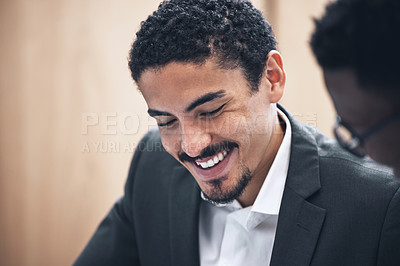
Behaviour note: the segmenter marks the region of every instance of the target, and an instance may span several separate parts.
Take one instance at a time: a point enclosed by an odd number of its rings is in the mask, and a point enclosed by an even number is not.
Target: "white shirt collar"
[[[291,140],[292,132],[290,123],[287,117],[282,111],[278,109],[279,114],[286,124],[286,128],[284,137],[279,149],[271,166],[264,182],[253,205],[251,212],[255,212],[267,214],[272,215],[278,215],[281,203],[282,198],[287,175],[290,158]]]
[[[282,111],[278,109],[278,113],[286,124],[286,128],[284,137],[279,149],[271,166],[266,178],[248,215],[244,225],[248,231],[258,226],[262,222],[272,216],[278,216],[280,208],[288,170],[290,158],[291,142],[292,133],[290,121]]]

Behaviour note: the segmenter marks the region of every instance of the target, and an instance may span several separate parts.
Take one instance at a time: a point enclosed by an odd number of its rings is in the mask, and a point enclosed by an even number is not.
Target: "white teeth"
[[[210,168],[222,161],[223,161],[226,155],[227,155],[227,151],[224,150],[223,152],[220,152],[215,156],[211,159],[210,159],[206,162],[196,162],[197,165],[204,169]]]
[[[216,156],[214,156],[213,160],[214,164],[217,164],[219,162],[219,158]]]

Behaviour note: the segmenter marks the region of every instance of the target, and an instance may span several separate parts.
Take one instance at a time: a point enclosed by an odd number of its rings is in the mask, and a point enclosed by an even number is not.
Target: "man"
[[[396,265],[400,259],[398,249],[400,239],[391,234],[399,231],[400,212],[399,183],[371,162],[353,157],[342,151],[337,144],[314,129],[299,123],[282,107],[277,104],[283,94],[286,78],[281,55],[276,50],[276,42],[270,26],[250,2],[226,0],[172,0],[165,2],[143,23],[132,46],[129,65],[134,78],[148,105],[148,113],[157,120],[159,130],[149,132],[140,143],[134,156],[124,195],[116,204],[102,223],[75,265],[275,265],[280,266],[291,265]]]
[[[335,130],[339,141],[342,145],[353,153],[360,156],[367,154],[377,161],[392,167],[396,175],[400,177],[400,77],[399,73],[400,51],[400,39],[395,32],[400,26],[400,2],[396,0],[357,0],[347,1],[339,0],[328,5],[325,14],[316,24],[316,28],[311,41],[312,48],[319,63],[323,68],[326,84],[339,115]]]

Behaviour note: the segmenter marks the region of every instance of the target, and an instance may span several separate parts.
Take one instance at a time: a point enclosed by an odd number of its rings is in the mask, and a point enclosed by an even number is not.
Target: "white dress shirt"
[[[284,113],[278,110],[279,116],[285,121],[286,125],[285,135],[270,169],[253,205],[245,208],[241,207],[240,203],[236,200],[225,206],[217,206],[203,200],[200,207],[199,230],[199,242],[201,266],[241,266],[246,265],[250,266],[269,265],[271,257],[277,225],[278,217],[290,159],[291,133],[291,125]]]

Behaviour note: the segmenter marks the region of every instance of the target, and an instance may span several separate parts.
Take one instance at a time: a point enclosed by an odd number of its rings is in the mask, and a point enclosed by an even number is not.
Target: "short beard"
[[[223,191],[221,187],[221,182],[227,178],[222,176],[222,178],[210,181],[207,183],[213,187],[211,191],[207,195],[203,190],[203,195],[206,200],[211,202],[215,204],[227,204],[232,202],[241,196],[245,190],[248,184],[251,180],[253,176],[250,171],[249,168],[245,167],[241,177],[239,180],[237,185],[228,191]]]

